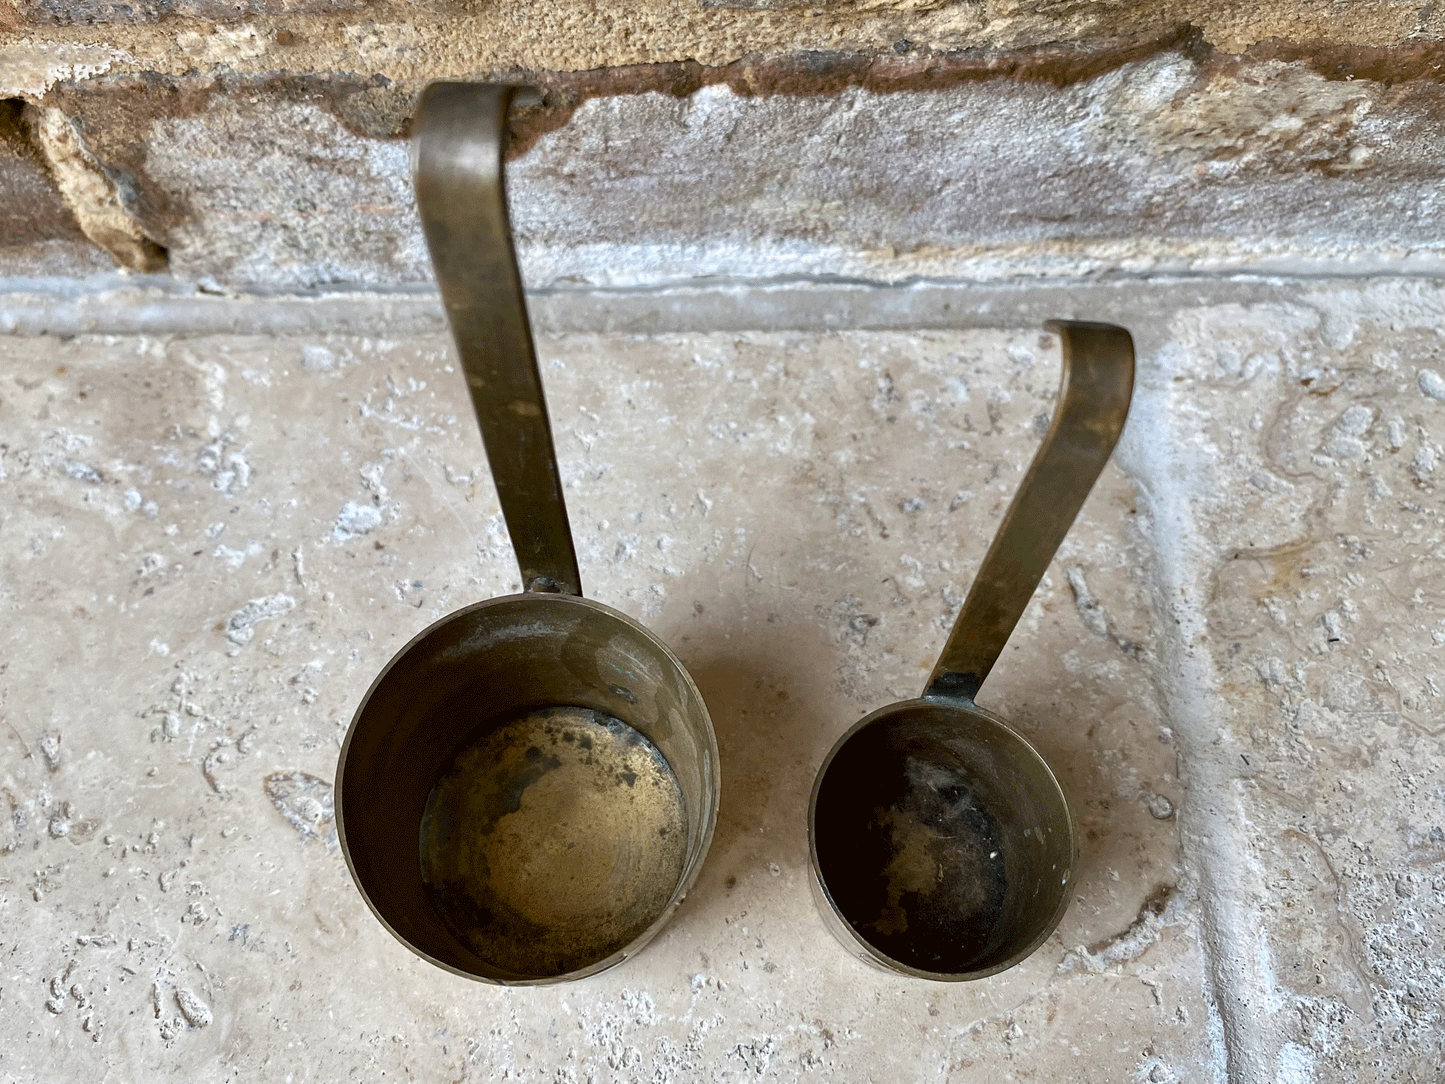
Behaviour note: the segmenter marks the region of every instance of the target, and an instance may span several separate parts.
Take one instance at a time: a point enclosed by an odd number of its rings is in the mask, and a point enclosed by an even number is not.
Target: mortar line
[[[1290,274],[1113,275],[1104,277],[981,281],[922,279],[897,284],[825,277],[579,289],[553,287],[528,292],[533,325],[539,334],[679,334],[705,332],[810,332],[856,330],[947,330],[974,327],[1035,326],[1044,319],[1125,310],[1142,297],[1172,305],[1211,303],[1249,304],[1334,286],[1410,281],[1445,290],[1445,275],[1400,271],[1316,275]],[[150,334],[155,335],[264,334],[363,334],[387,336],[441,333],[446,328],[438,295],[428,287],[306,294],[248,293],[206,295],[159,277],[107,278],[84,280],[0,280],[0,335]]]
[[[1325,257],[1267,258],[1240,265],[1205,268],[1115,269],[1052,274],[1036,272],[1001,278],[918,274],[889,279],[808,271],[767,275],[714,275],[625,284],[570,284],[526,287],[527,296],[660,294],[721,289],[785,287],[799,285],[860,287],[880,291],[932,286],[940,288],[1110,285],[1124,283],[1167,284],[1255,281],[1278,282],[1415,278],[1445,279],[1445,254],[1411,261],[1381,255],[1373,265],[1352,267],[1342,259]],[[340,281],[308,287],[253,284],[225,288],[203,280],[190,280],[166,274],[132,274],[118,271],[80,276],[0,276],[0,296],[29,293],[74,296],[129,289],[150,291],[193,300],[370,298],[381,297],[439,297],[431,282],[368,283]]]
[[[1197,433],[1173,401],[1173,378],[1183,359],[1167,357],[1167,349],[1142,369],[1131,410],[1130,429],[1117,454],[1120,465],[1138,486],[1149,513],[1155,566],[1153,589],[1157,614],[1162,620],[1157,681],[1164,709],[1181,753],[1181,773],[1188,789],[1178,811],[1181,850],[1199,876],[1201,943],[1213,1022],[1219,1029],[1215,1079],[1235,1084],[1271,1084],[1274,1058],[1266,1017],[1275,988],[1264,959],[1244,883],[1252,872],[1247,839],[1239,821],[1237,778],[1227,757],[1212,744],[1221,727],[1221,689],[1208,644],[1204,604],[1209,556],[1191,505],[1201,479],[1210,477]]]

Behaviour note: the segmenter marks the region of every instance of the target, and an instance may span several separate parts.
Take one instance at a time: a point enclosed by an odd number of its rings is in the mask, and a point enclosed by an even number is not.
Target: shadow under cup
[[[620,963],[659,932],[697,877],[715,824],[719,789],[717,749],[702,697],[674,654],[645,628],[602,604],[576,596],[529,594],[490,600],[458,611],[428,628],[397,654],[364,697],[343,747],[336,797],[338,827],[347,862],[371,909],[396,937],[422,957],[465,976],[506,984],[537,984],[581,977]]]

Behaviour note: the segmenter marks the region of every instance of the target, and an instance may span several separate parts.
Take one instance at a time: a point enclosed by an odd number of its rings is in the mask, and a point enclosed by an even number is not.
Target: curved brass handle
[[[433,83],[422,93],[415,122],[415,191],[423,229],[521,574],[524,590],[582,595],[581,583],[511,235],[503,182],[503,156],[508,106],[518,88],[486,84]]]
[[[1009,508],[981,566],[923,695],[973,702],[1117,442],[1128,414],[1134,379],[1133,340],[1124,328],[1106,324],[1053,320],[1044,326],[1060,335],[1063,355],[1063,379],[1052,423]]]

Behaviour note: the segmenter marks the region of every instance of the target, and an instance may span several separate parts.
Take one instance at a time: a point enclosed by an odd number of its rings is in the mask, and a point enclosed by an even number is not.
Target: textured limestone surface
[[[1175,48],[1060,87],[1042,79],[961,80],[926,89],[882,89],[869,85],[760,95],[724,84],[676,87],[519,109],[508,181],[521,259],[532,285],[647,285],[694,280],[844,277],[890,281],[1259,269],[1337,273],[1403,268],[1434,272],[1445,258],[1440,117],[1445,89],[1434,77],[1396,80],[1381,73],[1323,70],[1304,59],[1212,60]],[[406,133],[419,84],[385,85],[350,79],[196,77],[127,76],[68,83],[25,112],[86,233],[127,268],[156,270],[166,249],[172,276],[210,289],[293,290],[349,284],[393,286],[426,282],[429,271],[412,204]]]
[[[520,69],[569,71],[688,59],[715,66],[752,54],[774,55],[805,50],[876,53],[915,50],[1016,50],[1066,43],[1161,37],[1193,26],[1212,44],[1231,52],[1282,39],[1361,48],[1440,41],[1445,16],[1433,6],[1399,0],[1264,0],[1250,4],[1204,0],[1087,0],[1063,3],[1034,0],[607,0],[560,0],[499,3],[491,0],[3,0],[0,4],[0,43],[43,65],[45,47],[56,45],[92,50],[84,62],[117,69],[179,72],[229,67],[239,71],[375,71],[392,77]]]
[[[0,869],[0,1075],[32,1081],[234,1072],[315,1080],[407,1074],[465,1080],[1022,1079],[1340,1082],[1437,1080],[1445,1032],[1439,947],[1445,907],[1440,656],[1445,636],[1439,472],[1445,437],[1445,285],[1402,278],[1361,282],[1208,282],[951,291],[962,330],[745,330],[775,324],[766,291],[737,295],[736,330],[544,335],[539,343],[586,588],[667,639],[700,683],[718,732],[725,781],[718,832],[699,884],[660,939],[620,968],[577,984],[525,991],[481,987],[422,964],[381,930],[351,885],[335,839],[331,789],[339,740],[365,685],[410,635],[460,604],[518,588],[504,529],[444,336],[389,328],[392,309],[363,301],[294,334],[197,334],[177,314],[147,334],[0,338],[0,604],[5,614],[0,682],[0,781],[7,806]],[[837,734],[873,707],[917,692],[1049,410],[1057,379],[1057,340],[1036,330],[1039,314],[1115,319],[1134,329],[1141,368],[1129,430],[980,698],[1034,739],[1062,777],[1085,837],[1077,896],[1056,935],[1022,967],[974,984],[924,984],[867,969],[827,936],[807,890],[804,814],[814,771]],[[847,309],[843,290],[817,290],[816,325]]]
[[[1176,316],[1174,336],[1198,346],[1177,358],[1200,426],[1170,429],[1198,434],[1187,458],[1204,469],[1180,518],[1198,529],[1182,554],[1191,581],[1180,586],[1203,604],[1178,626],[1198,655],[1183,661],[1194,684],[1180,708],[1219,722],[1210,776],[1199,775],[1193,793],[1211,792],[1198,823],[1202,831],[1231,829],[1246,861],[1208,874],[1231,882],[1234,916],[1256,916],[1237,952],[1242,981],[1220,995],[1236,1002],[1239,1028],[1245,1035],[1269,1015],[1277,1078],[1437,1080],[1445,1060],[1445,974],[1440,943],[1445,932],[1445,712],[1445,603],[1441,575],[1445,536],[1440,467],[1445,444],[1445,360],[1438,287],[1323,290],[1308,308],[1230,306]]]
[[[1178,750],[1153,676],[1162,636],[1150,604],[1153,561],[1133,480],[1111,466],[987,688],[986,702],[1039,741],[1075,803],[1085,841],[1076,898],[1058,933],[1022,967],[980,983],[938,986],[869,970],[827,935],[807,890],[804,815],[813,773],[835,737],[874,706],[918,692],[1001,510],[1032,452],[1057,384],[1057,341],[1033,329],[942,333],[751,333],[548,337],[540,344],[587,590],[645,622],[676,648],[709,700],[723,753],[720,826],[700,882],[666,932],[640,956],[605,976],[559,988],[504,990],[472,984],[423,964],[385,934],[351,885],[334,836],[331,788],[339,740],[361,693],[392,652],[439,614],[519,585],[461,383],[443,338],[372,335],[19,338],[3,339],[3,728],[0,763],[8,815],[0,848],[0,1075],[35,1081],[233,1072],[311,1080],[400,1075],[467,1080],[644,1079],[975,1079],[1063,1072],[1085,1079],[1208,1079],[1213,1060],[1195,881],[1180,860]]]
[[[77,278],[102,273],[115,266],[103,250],[87,241],[49,172],[44,157],[26,136],[21,102],[0,102],[0,266],[5,274],[28,279],[54,274]]]

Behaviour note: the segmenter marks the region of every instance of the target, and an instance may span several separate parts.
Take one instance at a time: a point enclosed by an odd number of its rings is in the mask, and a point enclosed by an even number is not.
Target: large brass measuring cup
[[[415,187],[424,231],[522,576],[523,593],[470,605],[431,625],[403,648],[377,677],[355,714],[341,753],[335,795],[340,840],[354,880],[377,918],[417,955],[458,974],[499,984],[539,984],[578,978],[616,965],[656,935],[696,880],[712,835],[719,796],[718,752],[709,714],[690,676],[666,645],[623,613],[584,599],[513,247],[503,186],[502,154],[512,87],[435,83],[423,93],[415,123]]]
[[[1078,856],[1076,827],[1064,794],[1049,766],[1025,738],[974,700],[1114,447],[1124,424],[1133,390],[1133,344],[1125,329],[1104,324],[1057,322],[1049,325],[1063,340],[1063,380],[1052,424],[1000,526],[921,698],[882,707],[849,729],[828,753],[816,777],[808,812],[813,891],[824,921],[843,944],[867,962],[904,974],[940,980],[974,980],[1009,968],[1037,949],[1057,926],[1067,906]]]

